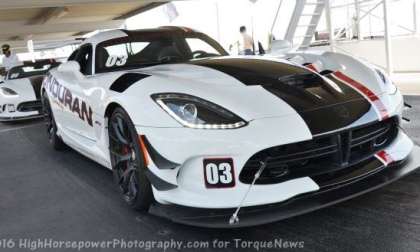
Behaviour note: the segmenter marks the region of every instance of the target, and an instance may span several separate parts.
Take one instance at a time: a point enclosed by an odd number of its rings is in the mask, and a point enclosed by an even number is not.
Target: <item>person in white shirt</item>
[[[4,55],[3,60],[3,65],[5,69],[6,72],[10,70],[12,68],[16,66],[21,65],[21,63],[18,58],[17,55],[13,54],[12,53],[8,44],[4,44],[2,47],[2,51]]]
[[[255,55],[254,52],[254,42],[253,38],[249,35],[248,34],[245,26],[241,26],[240,29],[240,31],[241,39],[240,39],[232,45],[230,47],[230,51],[231,51],[234,45],[238,46],[240,56],[241,55]]]

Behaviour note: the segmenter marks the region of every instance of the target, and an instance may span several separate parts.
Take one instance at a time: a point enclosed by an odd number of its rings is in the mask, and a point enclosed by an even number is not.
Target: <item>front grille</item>
[[[17,111],[22,112],[26,112],[41,111],[42,107],[42,102],[40,101],[31,101],[29,102],[24,102],[19,104],[17,108]]]
[[[360,163],[370,158],[378,152],[391,144],[398,134],[398,118],[388,118],[390,119],[335,133],[316,137],[312,140],[270,148],[257,153],[251,157],[245,165],[240,174],[240,182],[247,184],[252,183],[254,177],[260,166],[260,161],[266,161],[267,165],[264,171],[256,182],[256,184],[273,184],[300,177],[313,176],[335,172]]]

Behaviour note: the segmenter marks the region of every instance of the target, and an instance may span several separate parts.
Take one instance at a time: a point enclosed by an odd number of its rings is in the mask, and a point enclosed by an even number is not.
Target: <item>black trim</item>
[[[145,174],[149,180],[150,183],[159,191],[167,191],[175,189],[179,186],[175,185],[174,185],[165,181],[161,179],[152,172],[150,170],[146,170]]]
[[[149,210],[151,214],[169,219],[174,222],[196,226],[214,228],[233,228],[260,225],[274,222],[300,215],[322,208],[330,206],[361,195],[379,188],[399,179],[420,168],[420,148],[416,146],[405,162],[391,165],[378,167],[374,173],[370,173],[366,176],[361,178],[358,174],[356,179],[348,183],[342,184],[332,187],[328,187],[315,192],[301,195],[281,203],[252,207],[248,207],[242,208],[239,214],[240,222],[234,225],[229,225],[228,222],[235,209],[211,209],[195,208],[173,205],[162,205],[155,202]]]
[[[374,155],[380,151],[385,149],[394,142],[397,137],[399,131],[398,120],[396,116],[383,121],[371,123],[355,128],[315,137],[311,140],[272,147],[258,152],[251,157],[242,168],[239,178],[242,183],[247,184],[251,184],[257,171],[259,170],[260,162],[265,160],[266,164],[266,168],[255,184],[276,184],[293,179],[310,176],[316,176],[320,177],[324,180],[334,180],[346,173],[353,172],[372,163],[372,159],[377,160]],[[379,146],[374,144],[378,142],[382,143]]]
[[[322,71],[318,74],[325,76],[325,75],[329,75],[335,72],[332,71],[330,70],[324,70]]]
[[[43,76],[33,76],[29,78],[29,80],[33,88],[36,99],[39,100],[41,99],[41,90],[43,81],[45,77],[45,75],[41,75]]]
[[[149,155],[153,162],[158,168],[163,170],[170,169],[174,169],[180,165],[178,164],[168,160],[164,157],[152,146],[146,136],[142,136],[144,143]]]
[[[131,86],[137,82],[143,79],[150,77],[150,75],[143,74],[139,73],[126,73],[121,76],[110,86],[110,90],[117,92],[122,93],[128,89]]]
[[[40,100],[35,100],[37,101],[32,101],[24,102],[20,103],[17,107],[17,111],[22,112],[29,112],[36,111],[41,112],[42,110],[42,101]]]
[[[378,119],[376,114],[370,113],[371,105],[362,95],[344,83],[336,80],[332,83],[319,75],[312,72],[305,68],[285,63],[266,60],[254,59],[232,58],[217,58],[193,61],[189,62],[192,64],[210,68],[220,71],[233,77],[248,86],[259,85],[272,94],[284,101],[297,111],[306,123],[313,135],[321,134],[346,127],[350,125],[366,115],[373,121]]]

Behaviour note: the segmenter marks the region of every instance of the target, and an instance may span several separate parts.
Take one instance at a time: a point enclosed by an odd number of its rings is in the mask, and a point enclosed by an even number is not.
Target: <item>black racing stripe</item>
[[[138,73],[126,73],[121,76],[111,85],[110,90],[121,93],[123,92],[135,83],[140,80],[141,80],[151,76],[149,75]]]
[[[220,58],[216,59],[208,59],[190,62],[193,64],[218,70],[235,78],[246,85],[259,85],[274,95],[283,100],[296,110],[307,124],[313,135],[320,134],[339,129],[350,125],[368,113],[371,108],[371,104],[359,93],[344,83],[338,81],[327,75],[329,81],[314,73],[304,68],[285,63],[256,59]]]
[[[370,121],[374,121],[378,119],[376,114],[369,114],[370,109],[371,105],[366,102],[361,102],[361,100],[355,100],[344,103],[327,107],[316,109],[318,110],[311,111],[299,112],[300,115],[308,126],[310,130],[313,135],[323,134],[329,132],[344,128],[352,124],[358,120],[362,117],[366,115],[370,116]]]
[[[41,90],[43,81],[45,76],[32,76],[34,77],[30,77],[29,79],[32,86],[37,100],[40,100],[41,98]]]

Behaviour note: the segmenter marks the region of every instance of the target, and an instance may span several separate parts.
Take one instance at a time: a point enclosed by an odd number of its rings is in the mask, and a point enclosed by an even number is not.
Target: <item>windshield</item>
[[[215,41],[204,34],[198,33],[176,33],[150,32],[152,33],[142,33],[138,34],[111,40],[100,43],[96,48],[96,72],[98,73],[126,69],[136,68],[159,64],[181,62],[185,62],[194,59],[221,56],[227,55],[226,51]]]
[[[26,78],[28,78],[32,76],[41,75],[45,75],[52,66],[53,68],[53,64],[45,64],[47,65],[37,66],[30,66],[32,65],[25,66],[25,65],[12,68],[7,74],[7,79],[10,80]]]

